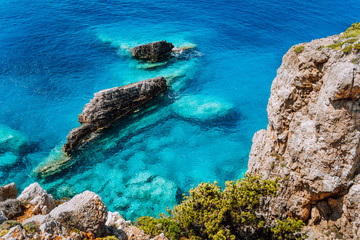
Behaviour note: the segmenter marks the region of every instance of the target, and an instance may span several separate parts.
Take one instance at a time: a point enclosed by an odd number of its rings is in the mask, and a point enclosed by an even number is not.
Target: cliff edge
[[[248,173],[255,174],[261,174],[265,178],[280,178],[281,186],[277,197],[271,200],[269,211],[272,217],[295,217],[307,222],[309,239],[336,239],[340,238],[349,239],[360,239],[360,219],[358,215],[360,208],[360,173],[359,169],[360,157],[360,67],[360,24],[354,24],[347,31],[338,35],[312,41],[294,46],[284,55],[282,63],[272,84],[270,97],[267,109],[269,123],[266,130],[260,130],[254,136],[248,166]]]

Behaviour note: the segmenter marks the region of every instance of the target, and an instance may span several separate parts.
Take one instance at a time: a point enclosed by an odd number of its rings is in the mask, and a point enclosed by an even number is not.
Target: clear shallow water
[[[0,125],[0,183],[15,182],[21,190],[32,182],[37,181],[58,198],[69,197],[86,189],[94,191],[100,195],[111,210],[119,210],[125,217],[133,219],[140,215],[156,215],[180,200],[181,194],[202,181],[223,181],[239,178],[245,172],[253,134],[267,124],[266,107],[272,81],[281,62],[282,56],[292,45],[341,32],[358,19],[360,2],[353,0],[343,3],[322,0],[318,1],[220,1],[70,1],[53,2],[45,1],[2,1],[0,7]],[[75,161],[71,168],[46,179],[40,179],[33,175],[33,171],[39,164],[52,157],[63,143],[69,131],[78,126],[77,116],[96,91],[137,81],[161,75],[170,79],[171,88],[165,96],[154,103],[150,109],[117,124],[86,146],[74,157]],[[138,63],[129,56],[127,49],[138,44],[167,39],[178,46],[198,45],[191,53],[167,62],[164,66],[150,68],[144,63]]]

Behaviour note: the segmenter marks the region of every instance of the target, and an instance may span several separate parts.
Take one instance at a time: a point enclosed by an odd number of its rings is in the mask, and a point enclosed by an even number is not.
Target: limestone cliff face
[[[266,178],[281,177],[281,185],[278,198],[272,200],[270,206],[271,215],[284,217],[289,216],[301,218],[309,225],[311,238],[326,239],[336,234],[340,234],[346,239],[356,239],[360,234],[360,220],[358,214],[360,207],[360,177],[359,173],[360,153],[360,70],[359,62],[360,53],[354,48],[348,52],[345,48],[354,43],[359,43],[357,37],[347,39],[341,34],[295,46],[286,53],[271,87],[271,94],[267,108],[269,124],[266,130],[261,130],[254,135],[248,166],[248,173],[260,173]],[[337,50],[327,46],[336,43],[341,43]],[[328,237],[322,233],[329,231]]]

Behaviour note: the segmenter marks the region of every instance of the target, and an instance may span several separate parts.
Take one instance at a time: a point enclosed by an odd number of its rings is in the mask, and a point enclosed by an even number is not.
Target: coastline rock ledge
[[[168,89],[167,80],[163,77],[157,77],[155,78],[149,79],[124,86],[103,90],[94,94],[94,98],[87,104],[85,106],[82,112],[79,116],[80,127],[74,129],[67,135],[67,142],[63,145],[63,149],[66,154],[69,154],[81,144],[89,140],[89,136],[93,133],[110,126],[116,121],[122,118],[128,114],[133,110],[143,105],[147,102],[155,98]]]
[[[267,108],[269,124],[266,130],[261,130],[254,135],[248,166],[248,173],[255,174],[261,174],[265,178],[280,178],[280,188],[276,197],[270,201],[268,210],[274,218],[285,217],[289,216],[302,219],[307,225],[309,239],[359,239],[360,233],[360,113],[360,35],[356,32],[348,34],[351,29],[344,33],[326,38],[315,40],[292,47],[284,56],[282,63],[272,84],[270,97]]]

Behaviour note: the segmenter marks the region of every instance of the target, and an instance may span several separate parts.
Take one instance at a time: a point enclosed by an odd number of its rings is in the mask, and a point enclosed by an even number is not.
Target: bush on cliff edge
[[[173,210],[167,210],[169,215],[161,214],[158,219],[150,217],[141,217],[137,220],[136,225],[150,235],[155,236],[163,232],[169,239],[179,239],[183,238],[196,239],[212,239],[216,240],[229,239],[301,239],[301,235],[298,233],[304,225],[302,221],[293,219],[279,220],[270,220],[259,214],[261,198],[268,196],[275,196],[277,189],[277,181],[266,180],[262,180],[260,176],[252,176],[248,175],[239,181],[228,181],[224,190],[216,183],[203,183],[189,191],[189,196],[185,196],[183,201],[180,205],[175,206]]]

